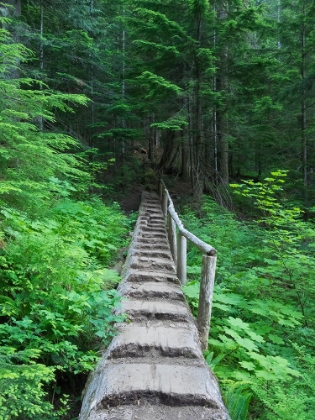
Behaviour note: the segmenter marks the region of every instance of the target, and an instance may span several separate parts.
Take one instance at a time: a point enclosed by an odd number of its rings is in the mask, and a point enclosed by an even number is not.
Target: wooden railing
[[[159,193],[165,220],[167,224],[167,230],[172,254],[176,267],[177,275],[182,285],[186,285],[187,275],[187,239],[200,250],[203,254],[199,297],[199,301],[197,322],[202,350],[208,349],[208,339],[210,328],[212,302],[216,265],[217,253],[216,249],[201,240],[193,234],[184,228],[183,224],[175,210],[173,202],[163,180],[159,180]]]

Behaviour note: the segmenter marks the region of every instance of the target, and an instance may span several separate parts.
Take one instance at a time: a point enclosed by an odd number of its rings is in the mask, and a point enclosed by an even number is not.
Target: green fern
[[[225,402],[229,413],[232,420],[246,420],[248,417],[249,405],[253,394],[250,388],[251,384],[241,382],[239,383],[234,383],[229,386],[227,391],[224,396]]]

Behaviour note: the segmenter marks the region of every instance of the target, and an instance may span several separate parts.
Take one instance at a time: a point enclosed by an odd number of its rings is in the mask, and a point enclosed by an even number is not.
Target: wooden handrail
[[[186,229],[177,214],[171,197],[165,185],[164,181],[160,178],[159,187],[159,193],[165,220],[168,225],[167,229],[170,246],[174,261],[176,265],[177,275],[182,285],[186,284],[187,262],[187,239],[199,249],[203,252],[202,266],[200,286],[198,312],[197,322],[202,350],[208,349],[208,341],[210,326],[213,292],[216,266],[217,250],[197,237]],[[178,232],[176,235],[176,226]]]
[[[198,248],[207,255],[209,256],[213,256],[217,254],[217,250],[200,239],[186,229],[184,227],[176,212],[174,207],[172,203],[168,208],[168,211],[175,222],[179,230],[183,236],[191,242]]]

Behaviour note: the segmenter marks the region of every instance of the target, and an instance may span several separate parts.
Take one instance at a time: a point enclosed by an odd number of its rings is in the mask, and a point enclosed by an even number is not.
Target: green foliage
[[[45,393],[43,390],[43,385],[54,380],[53,369],[45,366],[34,361],[39,357],[39,350],[35,349],[30,349],[18,352],[16,352],[14,348],[2,346],[0,350],[0,417],[4,420],[9,420],[13,418],[25,418],[40,419],[38,418],[48,419],[47,414],[52,408],[51,404],[45,401]],[[24,402],[21,405],[21,396]],[[50,418],[56,418],[53,414]]]
[[[105,205],[98,197],[90,195],[87,200],[89,189],[94,185],[85,160],[80,152],[81,147],[76,140],[62,133],[46,131],[38,121],[54,122],[56,112],[70,112],[70,104],[87,104],[85,96],[53,92],[45,85],[31,79],[9,77],[18,61],[26,58],[29,52],[18,44],[13,43],[6,31],[0,30],[4,42],[0,48],[0,85],[6,100],[0,100],[0,133],[1,141],[0,164],[2,176],[0,182],[0,269],[1,273],[0,294],[0,417],[7,420],[20,419],[48,420],[68,417],[70,398],[60,388],[61,378],[67,377],[73,388],[67,390],[75,394],[76,375],[85,374],[92,369],[99,357],[99,348],[108,344],[115,333],[114,324],[124,318],[113,314],[113,310],[121,301],[113,286],[119,281],[118,273],[108,268],[114,260],[117,250],[126,244],[128,225],[117,204],[113,203]]]
[[[163,95],[163,93],[168,91],[173,92],[179,94],[181,90],[181,88],[174,84],[168,81],[164,78],[153,73],[149,71],[144,71],[141,75],[137,77],[143,87],[145,87],[147,91],[146,97],[149,98]]]
[[[314,370],[314,338],[315,321],[313,304],[315,295],[313,276],[315,269],[315,260],[313,255],[314,233],[312,224],[301,221],[299,208],[287,204],[282,189],[285,171],[275,171],[262,182],[245,181],[240,185],[233,185],[234,189],[250,204],[256,206],[260,215],[257,221],[245,223],[235,220],[232,214],[216,205],[210,198],[204,198],[200,220],[187,208],[184,213],[187,227],[204,240],[212,244],[219,250],[209,343],[209,349],[205,354],[207,361],[219,378],[232,419],[246,419],[248,414],[257,419],[311,419],[315,414],[315,408],[312,398],[315,381]],[[183,288],[193,311],[198,307],[199,283],[195,278],[201,261],[195,249],[188,251],[189,261],[189,275],[192,280]]]
[[[52,373],[64,372],[71,375],[86,372],[92,369],[98,357],[97,351],[100,341],[107,345],[115,333],[114,323],[123,319],[113,315],[112,310],[119,302],[118,293],[110,288],[118,279],[117,273],[103,267],[112,260],[116,249],[124,244],[122,236],[126,230],[123,218],[116,207],[106,207],[96,198],[90,202],[75,202],[68,199],[59,202],[51,210],[50,219],[30,219],[27,214],[8,208],[2,209],[3,245],[0,258],[2,277],[0,289],[0,300],[1,316],[4,321],[0,326],[0,336],[3,349],[11,348],[17,356],[4,366],[5,375],[9,375],[12,386],[4,388],[6,394],[0,394],[6,402],[3,406],[9,411],[14,393],[7,398],[9,390],[26,386],[24,382],[29,378],[23,372],[33,369],[35,377],[30,379],[24,393],[32,389],[33,383],[41,384],[39,396],[29,397],[35,411],[41,407],[38,403],[46,394],[43,389],[44,383],[53,382],[54,376],[45,374],[42,365],[47,366]],[[7,372],[16,371],[16,362],[21,362],[25,350],[37,349],[30,359],[25,358],[21,375],[11,377]],[[22,410],[24,399],[18,399],[15,403],[17,410]],[[26,410],[24,418],[33,418]],[[97,231],[97,219],[100,223]]]
[[[116,208],[109,205],[104,213],[99,200],[85,200],[89,191],[101,191],[92,179],[104,180],[104,171],[110,158],[116,159],[111,169],[116,179],[119,193],[132,178],[152,188],[155,179],[131,155],[134,149],[134,140],[150,141],[149,155],[163,158],[161,164],[164,172],[181,173],[195,185],[216,181],[217,194],[223,197],[220,180],[228,181],[227,167],[236,180],[242,179],[242,174],[260,176],[280,165],[290,169],[287,185],[293,199],[311,211],[314,206],[314,64],[314,3],[304,1],[209,2],[205,0],[123,1],[96,0],[71,2],[30,0],[22,3],[22,18],[15,17],[15,23],[1,17],[0,44],[0,201],[1,208],[0,255],[8,284],[3,297],[12,299],[8,285],[30,288],[39,273],[41,282],[72,285],[80,270],[84,278],[113,277],[112,272],[102,271],[113,259],[120,242],[116,239],[124,236],[125,221]],[[293,344],[305,343],[309,355],[314,342],[313,225],[305,225],[300,219],[299,210],[288,205],[280,188],[282,176],[277,170],[267,181],[243,183],[245,187],[236,187],[241,204],[251,205],[250,214],[259,214],[258,224],[237,223],[231,215],[219,209],[210,201],[204,203],[203,216],[207,230],[193,214],[189,225],[220,250],[217,278],[218,288],[214,311],[219,318],[240,320],[249,327],[241,331],[226,320],[218,325],[217,352],[222,352],[223,339],[238,349],[221,359],[227,366],[258,379],[249,368],[253,363],[256,371],[264,371],[272,359],[257,360],[252,355],[274,356],[281,354],[293,370],[296,356]],[[199,254],[191,248],[189,274],[194,281],[200,270]],[[260,400],[270,398],[270,380],[262,389]],[[77,308],[86,301],[72,297],[69,305]],[[191,302],[196,306],[198,299],[190,284],[186,291],[192,294]],[[262,331],[261,318],[272,329],[268,332]],[[240,397],[246,390],[236,388],[234,393]],[[3,28],[14,31],[13,39]],[[263,337],[264,342],[258,342],[254,334]],[[257,402],[256,396],[251,402],[251,410]],[[91,151],[102,148],[102,155]],[[282,398],[275,385],[274,394]],[[81,144],[68,135],[80,138]],[[108,195],[114,190],[106,187]]]
[[[90,181],[90,176],[84,169],[81,161],[73,155],[73,151],[79,148],[78,142],[65,134],[42,131],[38,126],[39,118],[49,122],[54,122],[56,109],[63,111],[70,111],[70,104],[87,104],[87,98],[81,95],[63,94],[59,92],[53,92],[44,84],[40,84],[40,89],[36,89],[37,81],[27,78],[7,78],[7,71],[14,71],[10,63],[14,56],[16,61],[24,61],[32,54],[19,44],[12,43],[7,33],[1,28],[0,36],[4,44],[2,48],[5,52],[9,44],[12,56],[7,60],[6,54],[1,54],[0,67],[0,88],[5,94],[4,100],[0,101],[0,127],[1,139],[0,166],[2,177],[0,183],[0,197],[8,204],[22,208],[30,207],[33,212],[38,208],[36,200],[43,200],[49,196],[50,178],[55,177],[74,182],[72,189],[84,190]]]
[[[126,231],[127,224],[123,219],[119,211],[119,207],[117,203],[106,208],[99,198],[95,197],[88,201],[79,201],[65,200],[56,205],[52,210],[60,224],[56,230],[67,242],[67,238],[71,238],[71,242],[83,248],[96,258],[98,262],[108,265],[116,254],[117,249],[124,244],[122,238]]]
[[[230,386],[225,396],[227,408],[230,415],[233,420],[239,420],[246,419],[249,407],[249,404],[253,394],[249,391],[249,387],[247,383],[242,383],[237,383]]]
[[[183,127],[188,125],[187,120],[187,116],[182,113],[178,113],[178,114],[171,117],[167,120],[162,122],[157,123],[153,123],[152,122],[151,127],[156,127],[160,129],[166,129],[178,131],[183,129]]]

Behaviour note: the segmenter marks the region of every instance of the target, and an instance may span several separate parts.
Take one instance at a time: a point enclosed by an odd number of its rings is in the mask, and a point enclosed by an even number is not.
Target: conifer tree
[[[286,112],[285,118],[289,145],[291,150],[289,167],[296,173],[296,177],[301,180],[301,188],[304,192],[303,199],[307,207],[308,203],[314,163],[314,143],[311,139],[314,132],[314,103],[313,99],[314,87],[314,33],[313,28],[315,23],[313,3],[302,0],[297,2],[281,1],[281,19],[279,23],[279,30],[281,46],[279,53],[283,78],[281,94],[281,101]]]

